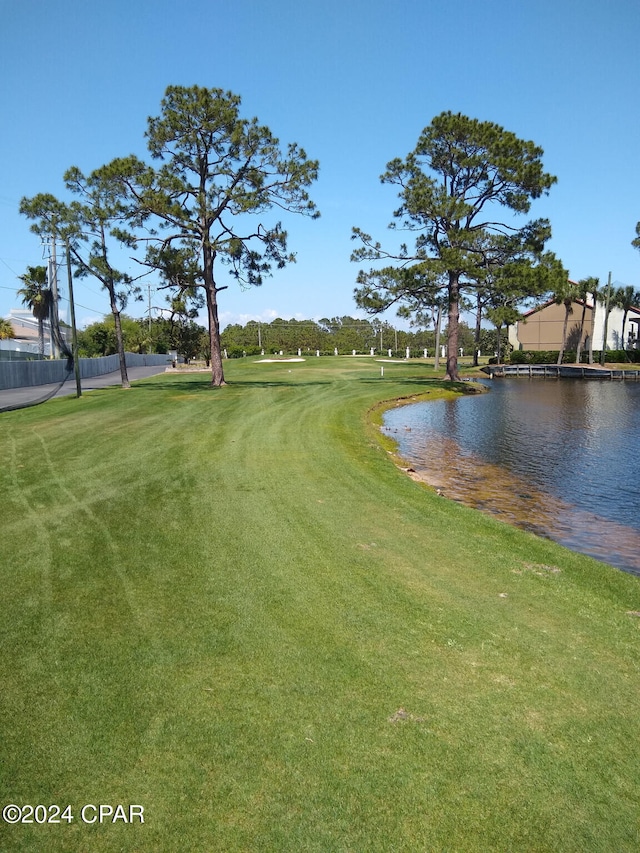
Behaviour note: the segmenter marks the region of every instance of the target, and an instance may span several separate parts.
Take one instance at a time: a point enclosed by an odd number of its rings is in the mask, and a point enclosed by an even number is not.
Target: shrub
[[[521,351],[514,351],[506,362],[512,364],[557,364],[558,351]],[[640,363],[640,350],[607,350],[605,354],[605,361],[609,363],[623,364],[634,363]],[[576,357],[576,351],[565,351],[562,364],[575,363]],[[601,351],[593,351],[593,364],[600,364]],[[581,351],[581,364],[588,364],[588,351]],[[490,365],[497,363],[495,358],[489,361]]]
[[[617,363],[621,364],[630,363],[640,363],[640,350],[607,350],[605,353],[605,361],[611,363]],[[594,353],[594,361],[600,362],[601,352]]]

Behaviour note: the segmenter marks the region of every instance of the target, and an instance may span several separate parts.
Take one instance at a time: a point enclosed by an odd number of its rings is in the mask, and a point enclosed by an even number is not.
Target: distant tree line
[[[334,354],[336,350],[341,354],[380,352],[386,353],[390,350],[395,354],[404,356],[408,347],[413,357],[422,355],[425,348],[430,356],[434,356],[436,348],[436,331],[422,328],[411,331],[395,328],[392,324],[375,319],[371,320],[344,316],[322,319],[318,321],[276,318],[270,324],[251,321],[244,325],[236,324],[227,326],[222,335],[222,344],[231,358],[244,354],[253,355],[263,351],[267,354],[279,353],[294,354],[299,350],[304,354],[313,353]],[[474,351],[474,332],[464,323],[460,323],[459,345],[468,356]],[[480,341],[481,354],[494,355],[496,340],[496,331],[483,329]],[[442,340],[446,340],[446,328]]]
[[[250,321],[244,325],[229,324],[220,335],[223,350],[229,358],[282,352],[289,355],[298,353],[327,355],[359,353],[388,352],[404,356],[408,346],[413,357],[421,356],[426,348],[430,357],[435,355],[435,331],[424,329],[412,331],[397,329],[387,322],[343,316],[318,320],[276,319],[269,323]],[[167,353],[175,350],[187,360],[210,360],[208,329],[191,319],[136,319],[121,313],[121,330],[126,351],[138,353]],[[107,315],[103,320],[93,323],[78,333],[79,354],[83,357],[98,357],[118,353],[115,326],[112,315]],[[464,323],[460,324],[460,346],[466,355],[471,355],[474,347],[474,332]],[[482,329],[481,355],[495,355],[496,330]]]

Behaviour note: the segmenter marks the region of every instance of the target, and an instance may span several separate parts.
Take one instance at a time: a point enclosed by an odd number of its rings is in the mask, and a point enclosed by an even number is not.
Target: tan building
[[[14,333],[14,338],[0,342],[0,348],[17,352],[39,354],[39,330],[38,323],[29,309],[12,309],[6,319],[11,323]],[[51,330],[49,322],[45,321],[43,325],[44,337],[44,355],[49,356],[51,352]],[[64,323],[60,323],[60,333],[63,339],[69,344],[71,339],[71,329]]]
[[[10,347],[15,350],[37,354],[39,349],[39,340],[38,323],[29,309],[12,309],[7,319],[12,325],[14,332],[13,345]],[[44,338],[45,354],[50,353],[50,334],[49,325],[46,321],[44,324]]]
[[[542,351],[558,351],[562,348],[563,330],[566,313],[565,305],[552,301],[525,314],[523,319],[510,328],[509,339],[515,350]],[[576,351],[582,322],[582,349],[585,353],[589,349],[590,339],[593,336],[593,349],[601,351],[604,334],[605,307],[598,302],[594,305],[593,297],[589,295],[586,301],[576,300],[572,301],[567,327],[566,351]],[[607,325],[607,349],[637,348],[640,319],[640,309],[636,308],[630,310],[627,315],[624,333],[625,342],[622,338],[624,314],[623,310],[616,307],[611,310]]]

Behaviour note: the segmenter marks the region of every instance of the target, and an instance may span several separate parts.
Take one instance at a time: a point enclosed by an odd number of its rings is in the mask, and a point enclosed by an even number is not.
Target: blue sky
[[[221,323],[360,314],[352,298],[358,267],[349,261],[353,225],[394,246],[394,235],[386,230],[397,201],[394,188],[378,182],[388,160],[408,153],[433,117],[445,109],[496,123],[544,148],[544,167],[559,178],[548,197],[535,201],[530,216],[550,218],[553,230],[552,248],[575,279],[593,275],[640,287],[640,253],[630,246],[640,214],[640,111],[638,107],[640,4],[635,0],[528,0],[450,0],[446,3],[429,0],[193,0],[186,4],[159,0],[113,0],[100,4],[77,0],[0,0],[1,114],[0,159],[0,316],[19,305],[17,276],[43,259],[42,246],[18,211],[20,198],[47,191],[64,198],[62,173],[73,164],[87,173],[119,155],[147,155],[143,136],[148,115],[156,115],[167,84],[226,88],[242,96],[242,115],[257,118],[285,143],[296,141],[320,162],[320,178],[310,191],[322,214],[317,222],[294,216],[282,218],[299,262],[269,278],[261,288],[241,291],[233,281],[220,297]],[[77,316],[80,326],[108,312],[108,303],[97,282],[76,283]],[[132,302],[127,313],[141,317],[146,306]]]

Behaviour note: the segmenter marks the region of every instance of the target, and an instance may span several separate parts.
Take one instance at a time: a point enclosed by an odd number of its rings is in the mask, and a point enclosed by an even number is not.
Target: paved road
[[[31,386],[4,390],[0,390],[0,410],[9,406],[15,406],[28,403],[39,397],[44,397],[55,390],[58,386],[55,384],[51,385]],[[86,378],[81,380],[82,392],[84,392],[121,384],[120,370],[94,377]],[[164,372],[166,365],[130,367],[127,370],[130,381],[144,378]],[[72,372],[71,376],[53,396],[53,397],[76,395],[76,385],[75,376]]]

